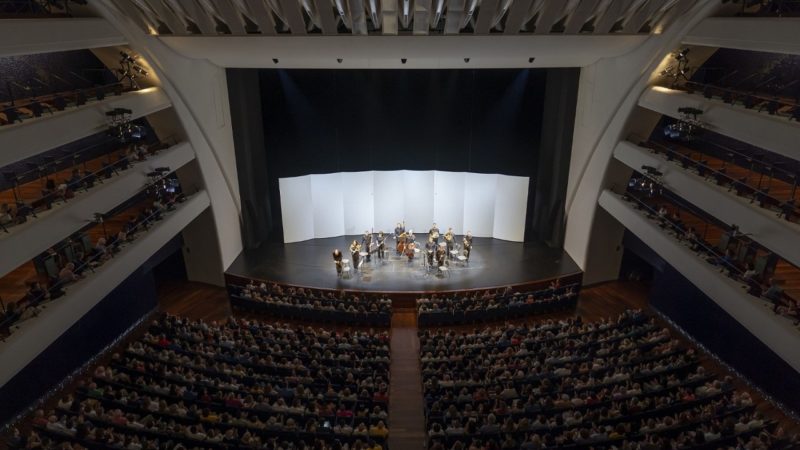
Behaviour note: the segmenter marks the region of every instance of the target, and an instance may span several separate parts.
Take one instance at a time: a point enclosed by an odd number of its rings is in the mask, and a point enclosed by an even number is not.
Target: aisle
[[[391,450],[423,449],[425,442],[425,425],[423,413],[423,401],[418,351],[419,351],[419,341],[417,336],[416,313],[413,308],[395,310],[392,317],[390,402],[389,412],[390,426],[389,446]]]

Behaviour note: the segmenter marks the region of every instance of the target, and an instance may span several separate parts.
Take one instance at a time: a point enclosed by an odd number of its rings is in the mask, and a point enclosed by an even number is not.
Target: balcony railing
[[[747,109],[754,109],[760,112],[765,111],[769,114],[784,117],[790,120],[800,120],[800,102],[795,99],[769,95],[768,93],[756,93],[721,87],[714,85],[690,81],[686,81],[681,83],[665,86],[670,88],[684,91],[688,93],[699,93],[706,98],[720,100],[731,105],[741,106]]]

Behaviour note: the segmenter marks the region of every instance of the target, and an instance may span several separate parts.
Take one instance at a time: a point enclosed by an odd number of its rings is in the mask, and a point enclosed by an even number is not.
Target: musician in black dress
[[[333,257],[335,264],[336,270],[339,277],[342,275],[342,268],[343,264],[342,262],[343,256],[340,250],[336,248],[333,252]]]
[[[354,270],[358,270],[359,266],[360,255],[361,247],[357,241],[358,240],[354,240],[350,246],[350,251]]]
[[[366,262],[371,262],[371,249],[372,241],[373,237],[371,232],[365,231],[362,237],[362,241],[361,243],[362,247],[367,254],[366,257]]]
[[[385,236],[383,232],[379,230],[379,233],[377,237],[377,247],[378,257],[380,260],[384,259],[385,255]]]
[[[463,241],[463,253],[466,259],[469,260],[470,255],[471,251],[473,238],[471,234],[471,231],[468,231],[466,235],[464,236]]]

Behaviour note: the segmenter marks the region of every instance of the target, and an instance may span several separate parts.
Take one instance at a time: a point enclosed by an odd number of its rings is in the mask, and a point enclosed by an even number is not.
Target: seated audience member
[[[64,283],[64,284],[73,282],[79,280],[80,276],[75,273],[75,264],[71,262],[68,263],[60,270],[58,278],[60,283]]]

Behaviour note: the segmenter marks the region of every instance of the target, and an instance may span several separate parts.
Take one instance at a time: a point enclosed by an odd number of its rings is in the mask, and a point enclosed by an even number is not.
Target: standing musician
[[[378,257],[380,260],[384,259],[385,255],[385,237],[383,232],[379,230],[379,233],[377,237],[377,247]]]
[[[444,265],[446,261],[447,256],[446,253],[446,247],[445,243],[440,243],[438,246],[436,253],[436,257],[437,265],[440,267]]]
[[[396,251],[399,257],[405,252],[407,234],[406,232],[402,232],[401,234],[396,236]]]
[[[431,237],[429,236],[427,241],[425,245],[426,255],[429,268],[433,266],[433,262],[436,251],[436,245]]]
[[[350,246],[350,251],[352,259],[353,265],[354,270],[358,270],[359,264],[360,255],[361,247],[357,241],[358,240],[354,240]]]
[[[403,224],[399,223],[398,222],[394,232],[396,240],[399,236],[405,232],[404,222]]]
[[[342,273],[342,268],[343,264],[342,262],[343,256],[340,250],[336,248],[333,252],[333,258],[334,260],[337,273],[337,276],[341,277]]]
[[[371,250],[370,252],[373,237],[371,231],[365,230],[361,243],[362,247],[367,252],[366,261],[369,262],[371,261]]]
[[[463,253],[466,259],[469,260],[470,255],[471,251],[473,238],[471,234],[471,231],[468,231],[466,235],[464,236],[463,241]]]
[[[433,223],[432,227],[429,231],[429,237],[433,238],[434,242],[438,244],[439,236],[439,228],[438,228],[436,223]]]
[[[452,259],[452,255],[451,251],[453,250],[454,244],[455,236],[453,232],[452,227],[449,227],[447,232],[445,233],[444,237],[446,245],[447,253],[448,258]]]

